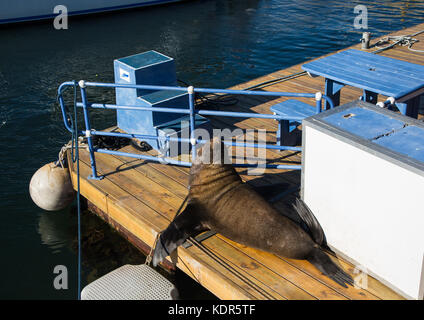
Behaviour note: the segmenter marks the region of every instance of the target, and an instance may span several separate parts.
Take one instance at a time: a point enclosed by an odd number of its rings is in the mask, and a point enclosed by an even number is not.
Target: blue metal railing
[[[191,162],[186,162],[164,157],[158,157],[110,150],[97,148],[93,146],[92,136],[113,136],[120,137],[170,141],[187,142],[192,144],[192,161],[195,157],[196,151],[196,144],[205,142],[207,141],[194,138],[195,122],[195,114],[206,115],[243,118],[257,118],[281,120],[287,120],[287,117],[280,115],[275,115],[255,113],[222,111],[200,110],[195,110],[195,93],[218,93],[238,95],[251,95],[275,97],[298,97],[315,98],[317,113],[321,111],[323,98],[333,109],[334,105],[330,98],[320,93],[315,94],[307,93],[279,92],[248,91],[244,90],[211,89],[188,87],[156,86],[150,85],[140,85],[109,83],[87,82],[82,80],[78,83],[81,93],[81,102],[76,102],[76,107],[81,107],[83,110],[85,129],[75,134],[81,134],[86,136],[89,150],[92,170],[92,175],[88,178],[97,179],[103,178],[97,175],[95,156],[95,152],[159,162],[183,166],[191,166]],[[190,139],[170,137],[160,137],[152,135],[110,132],[97,131],[91,128],[88,108],[147,111],[188,114],[190,127]],[[175,91],[188,92],[189,104],[189,109],[133,106],[125,106],[109,104],[89,103],[87,98],[86,87],[121,88],[126,88],[150,90],[170,90]],[[61,84],[58,89],[58,98],[61,108],[64,123],[67,130],[73,132],[72,124],[67,117],[67,110],[63,96],[63,91],[68,87],[76,87],[76,82],[67,81]],[[237,146],[283,150],[301,151],[301,147],[294,147],[265,144],[247,143],[240,143],[229,141],[224,141],[224,144],[230,146]],[[286,169],[301,170],[301,165],[272,165],[266,164],[264,168],[281,169]],[[247,164],[234,164],[234,166],[245,167],[252,167],[255,165]],[[290,120],[301,121],[303,117],[290,117]]]

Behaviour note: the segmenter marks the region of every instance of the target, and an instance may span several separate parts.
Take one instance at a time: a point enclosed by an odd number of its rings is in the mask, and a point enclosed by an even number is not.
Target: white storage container
[[[423,299],[424,285],[424,122],[392,112],[361,101],[356,101],[311,117],[303,121],[302,197],[314,213],[323,228],[330,246],[347,259],[366,268],[368,272],[406,297],[414,299]]]

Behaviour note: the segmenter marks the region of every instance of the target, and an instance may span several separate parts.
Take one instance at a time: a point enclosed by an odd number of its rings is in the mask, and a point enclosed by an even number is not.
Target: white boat
[[[145,6],[155,5],[181,1],[183,0],[0,0],[0,24],[11,23],[26,21],[48,19],[56,17],[61,12],[55,11],[55,7],[61,5],[67,7],[67,15],[77,15],[124,9]]]

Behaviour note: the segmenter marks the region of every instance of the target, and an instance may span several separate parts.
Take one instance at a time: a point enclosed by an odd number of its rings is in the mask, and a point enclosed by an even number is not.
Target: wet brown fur
[[[207,230],[213,230],[238,243],[289,258],[300,259],[307,259],[323,272],[331,277],[336,281],[343,285],[345,281],[351,284],[351,278],[335,265],[331,261],[316,242],[312,239],[311,235],[290,219],[281,214],[250,186],[242,181],[240,177],[231,164],[211,163],[204,163],[209,154],[203,152],[209,148],[211,155],[217,146],[224,148],[220,141],[214,141],[198,151],[196,159],[190,170],[188,203],[186,209],[178,216],[174,220],[160,237],[159,249],[156,248],[153,260],[154,266],[158,263],[189,237]],[[220,160],[224,160],[224,152],[222,148]]]

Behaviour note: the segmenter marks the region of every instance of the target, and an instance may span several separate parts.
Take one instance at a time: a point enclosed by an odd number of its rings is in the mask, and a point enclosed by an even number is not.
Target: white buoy
[[[178,291],[174,285],[164,277],[145,263],[140,265],[125,265],[107,274],[92,282],[83,289],[81,295],[81,300],[176,300],[178,297]]]
[[[68,168],[63,168],[52,162],[45,165],[36,171],[30,181],[29,190],[32,200],[41,208],[48,211],[54,211],[63,209],[71,203],[76,195],[72,185]]]

